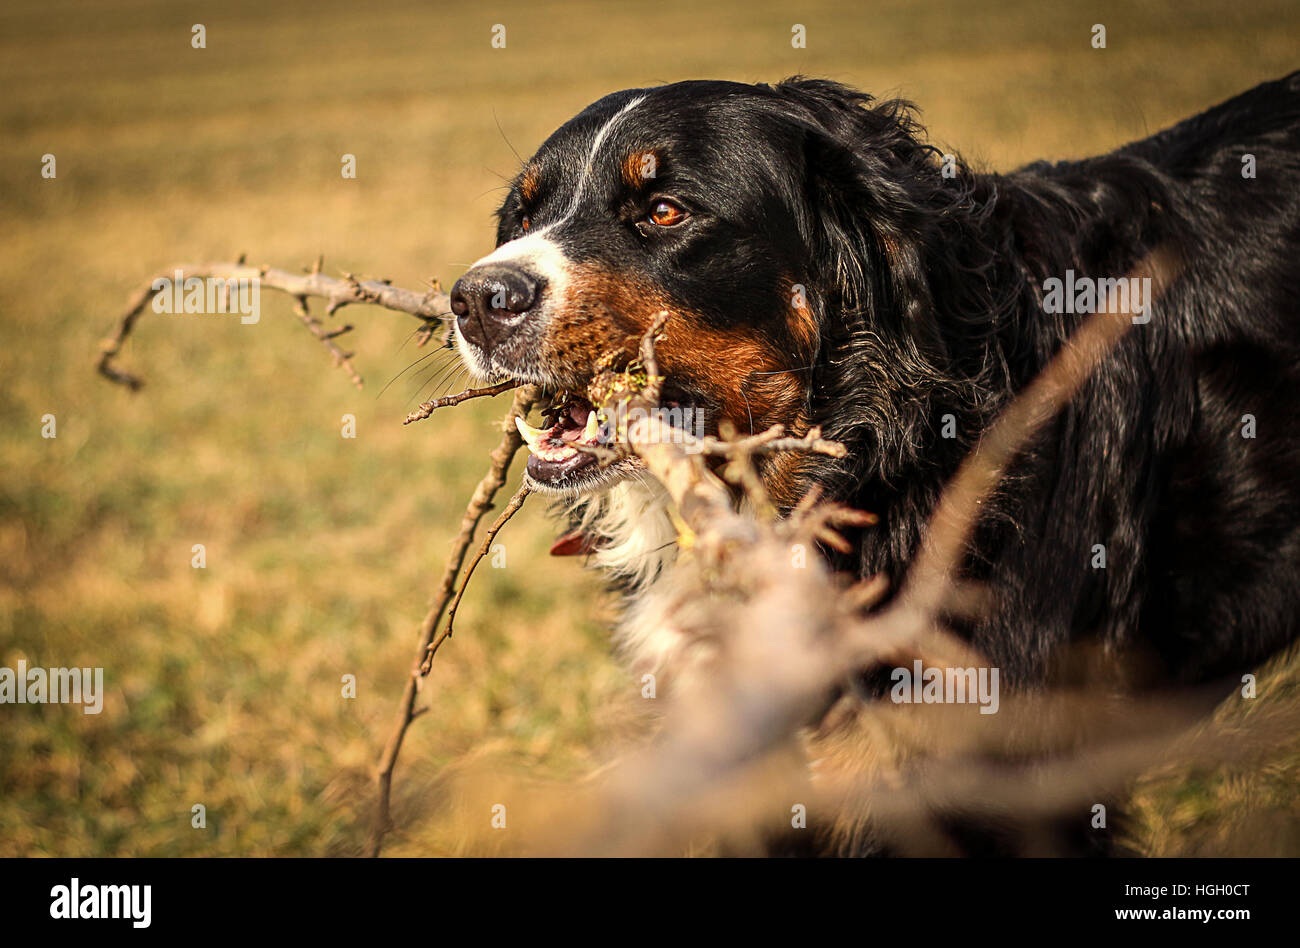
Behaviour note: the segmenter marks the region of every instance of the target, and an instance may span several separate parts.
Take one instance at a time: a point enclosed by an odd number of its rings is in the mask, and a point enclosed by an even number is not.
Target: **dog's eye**
[[[522,231],[526,232],[530,230],[531,224],[531,220],[529,216],[524,216],[521,221],[521,227]]]
[[[679,224],[687,218],[688,213],[678,205],[670,201],[664,200],[659,200],[654,205],[647,216],[647,220],[656,226],[669,227]]]

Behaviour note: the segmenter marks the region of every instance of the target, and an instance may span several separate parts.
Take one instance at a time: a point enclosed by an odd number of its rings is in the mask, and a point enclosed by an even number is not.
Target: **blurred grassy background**
[[[1300,8],[1293,1],[1090,3],[1082,12],[1031,0],[995,4],[884,2],[854,12],[832,2],[470,3],[75,2],[10,0],[0,12],[0,459],[0,665],[105,666],[108,696],[101,716],[61,706],[0,706],[0,855],[352,854],[361,850],[371,801],[370,770],[391,724],[422,610],[505,403],[475,404],[404,429],[400,418],[430,387],[414,371],[379,393],[419,353],[404,343],[414,322],[380,310],[345,310],[367,389],[356,392],[292,316],[288,301],[266,294],[261,324],[145,316],[123,362],[150,382],[134,397],[93,374],[94,353],[127,296],[155,271],[175,261],[236,257],[292,268],[323,252],[327,265],[416,287],[430,277],[449,283],[492,244],[490,214],[517,159],[589,102],[614,89],[701,76],[768,82],[795,72],[836,78],[877,93],[900,92],[920,103],[935,137],[989,168],[1106,150],[1295,67]],[[395,854],[459,852],[457,829],[438,817],[457,769],[485,759],[548,778],[589,771],[613,736],[634,727],[636,685],[607,656],[608,601],[575,562],[545,557],[553,527],[534,503],[506,531],[507,568],[480,570],[426,692],[435,710],[412,726],[397,772]],[[1296,816],[1297,752],[1290,747],[1268,768],[1243,774],[1163,774],[1144,789],[1136,845],[1151,853],[1232,851],[1233,824],[1264,807]],[[1261,702],[1295,690],[1294,666],[1280,669]],[[1108,49],[1090,48],[1091,24],[1107,25]],[[341,154],[357,155],[357,180],[340,178]],[[793,22],[807,26],[808,49],[790,48]],[[507,49],[489,47],[492,24],[507,25]],[[207,806],[208,829],[189,828],[193,804]],[[40,417],[57,415],[58,438],[40,438]],[[357,439],[340,438],[342,414],[357,415]],[[193,23],[207,26],[207,49],[190,48]],[[207,569],[190,568],[193,544],[207,545]],[[40,178],[44,153],[57,155],[57,179]],[[358,679],[356,700],[340,697],[343,674]],[[1300,852],[1294,833],[1280,851]]]

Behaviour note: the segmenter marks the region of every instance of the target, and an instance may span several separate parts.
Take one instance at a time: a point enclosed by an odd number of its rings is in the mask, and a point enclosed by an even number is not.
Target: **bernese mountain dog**
[[[1012,686],[1031,687],[1049,677],[1061,647],[1085,641],[1142,655],[1149,679],[1172,685],[1216,679],[1255,666],[1296,639],[1300,616],[1300,74],[1296,72],[1106,155],[986,174],[928,143],[909,102],[875,98],[830,81],[797,77],[772,85],[690,81],[608,94],[559,128],[521,169],[498,212],[497,248],[466,271],[451,293],[454,346],[476,376],[537,382],[562,400],[544,429],[527,428],[529,486],[565,499],[577,530],[559,547],[584,550],[630,593],[621,643],[633,664],[653,670],[669,665],[676,647],[672,631],[638,624],[638,600],[673,571],[676,533],[662,493],[631,458],[606,467],[573,445],[600,439],[585,390],[604,354],[634,349],[658,313],[670,314],[658,351],[665,404],[684,410],[706,434],[725,421],[743,434],[779,423],[798,434],[815,425],[849,448],[846,458],[778,454],[760,470],[773,501],[787,511],[810,491],[879,516],[879,524],[852,533],[852,554],[824,551],[836,569],[863,577],[884,573],[899,587],[945,484],[1002,407],[1033,379],[1099,300],[1095,287],[1120,280],[1155,248],[1170,248],[1182,266],[1159,299],[1135,297],[1136,324],[1070,403],[1022,451],[982,515],[964,567],[987,590],[987,607],[959,629]]]

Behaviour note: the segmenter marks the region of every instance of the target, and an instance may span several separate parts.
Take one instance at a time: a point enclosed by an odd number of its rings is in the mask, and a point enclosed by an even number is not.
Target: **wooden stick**
[[[522,444],[515,422],[516,418],[525,416],[541,395],[539,387],[529,385],[518,389],[502,423],[502,439],[490,455],[489,469],[477,486],[465,511],[460,529],[421,627],[415,660],[400,703],[395,725],[380,758],[376,774],[378,797],[369,847],[370,856],[379,856],[385,835],[391,826],[390,808],[392,775],[406,731],[416,714],[415,705],[421,682],[421,670],[442,615],[451,599],[461,567],[479,523],[491,508],[494,497],[504,484],[509,465]]]
[[[437,409],[456,405],[468,400],[481,397],[491,397],[520,386],[522,382],[515,380],[507,380],[497,384],[477,389],[469,389],[455,394],[433,399],[425,402],[417,409],[408,414],[402,425],[406,425],[427,418]]]
[[[320,272],[322,262],[319,258],[308,272],[298,274],[265,266],[246,266],[242,258],[238,261],[177,265],[159,273],[132,296],[112,335],[103,341],[97,367],[100,373],[112,381],[137,391],[143,384],[143,379],[116,367],[115,363],[122,347],[149,303],[161,291],[154,286],[191,278],[258,281],[254,285],[283,292],[302,301],[313,296],[327,300],[326,314],[330,316],[346,305],[369,303],[414,316],[430,324],[449,313],[449,298],[435,283],[425,294],[396,287],[385,280],[358,281],[351,273],[344,273],[341,279],[326,276]],[[338,362],[352,374],[354,383],[359,384],[359,378],[335,347],[328,344],[329,335],[324,336],[304,320],[313,333],[325,343]]]

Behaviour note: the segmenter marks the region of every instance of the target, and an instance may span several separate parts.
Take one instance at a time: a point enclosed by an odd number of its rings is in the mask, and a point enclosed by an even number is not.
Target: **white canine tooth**
[[[583,435],[584,440],[593,442],[597,440],[599,435],[599,423],[596,411],[593,409],[589,414],[585,429]]]
[[[542,439],[547,434],[546,430],[534,428],[526,423],[521,417],[516,416],[516,426],[521,436],[533,454],[540,454],[542,450]]]

